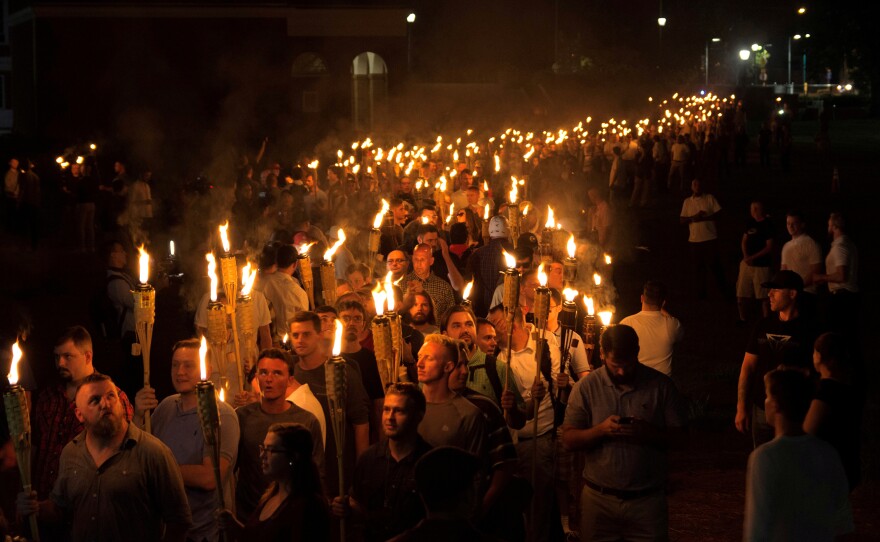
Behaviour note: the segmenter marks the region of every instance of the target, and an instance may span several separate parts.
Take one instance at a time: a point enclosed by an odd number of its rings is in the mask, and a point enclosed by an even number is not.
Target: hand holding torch
[[[132,292],[134,303],[134,310],[135,328],[138,341],[136,349],[140,351],[143,364],[143,382],[145,388],[150,386],[150,351],[155,315],[155,289],[148,284],[149,274],[149,256],[141,245],[139,249],[139,283]],[[147,432],[151,433],[151,424],[150,411],[145,411],[144,416],[144,427]]]
[[[325,364],[325,372],[327,396],[330,416],[336,447],[339,488],[339,494],[342,498],[345,494],[344,469],[344,450],[345,446],[347,382],[346,373],[346,360],[340,355],[343,330],[343,323],[337,319],[335,324],[336,328],[332,356]],[[345,520],[340,518],[340,540],[345,540]]]
[[[30,494],[32,490],[31,479],[31,428],[26,391],[18,384],[19,378],[18,365],[22,357],[22,352],[17,341],[12,347],[12,361],[7,378],[11,387],[3,395],[5,412],[10,436],[13,446],[19,470],[23,493]],[[29,515],[29,522],[31,534],[34,541],[39,542],[40,538],[38,528],[36,515]]]
[[[216,487],[217,496],[220,510],[225,509],[222,479],[220,469],[220,433],[219,410],[213,382],[208,379],[206,359],[207,351],[207,342],[203,335],[199,352],[201,379],[196,386],[198,413],[205,444],[208,449],[212,464]],[[221,540],[226,541],[226,531],[220,530]]]

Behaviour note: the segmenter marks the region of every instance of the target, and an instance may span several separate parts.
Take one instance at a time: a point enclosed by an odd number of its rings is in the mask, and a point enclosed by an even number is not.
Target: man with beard
[[[425,293],[430,296],[434,305],[434,316],[439,319],[455,302],[455,295],[450,283],[434,275],[431,269],[434,259],[431,246],[424,244],[420,244],[414,249],[412,257],[413,271],[406,275],[403,282],[407,290],[407,295],[413,295],[417,293]]]
[[[508,413],[510,426],[518,430],[524,426],[528,409],[520,393],[514,378],[510,378],[508,389],[504,391],[504,384],[508,365],[496,362],[494,355],[490,355],[478,348],[475,339],[477,334],[475,317],[471,309],[464,305],[455,305],[445,314],[441,324],[441,332],[450,338],[460,340],[465,346],[468,362],[468,376],[466,382],[466,387],[489,398],[495,405]]]
[[[407,312],[410,317],[410,325],[424,335],[440,332],[439,328],[436,324],[436,320],[434,316],[433,305],[429,295],[422,293],[412,296],[412,302]]]
[[[59,477],[48,500],[38,501],[36,492],[20,493],[17,500],[18,513],[25,517],[35,514],[43,521],[55,522],[68,521],[72,540],[116,541],[120,540],[152,542],[158,540],[183,542],[192,521],[180,471],[169,449],[156,438],[128,422],[117,388],[110,378],[100,373],[93,373],[83,378],[75,394],[76,416],[86,429],[66,445],[61,457]]]
[[[64,446],[83,430],[83,423],[76,414],[75,396],[77,388],[86,377],[94,373],[92,340],[87,330],[79,325],[66,330],[59,338],[54,349],[55,363],[60,382],[39,392],[36,396],[32,413],[34,453],[34,487],[40,500],[47,499],[59,474],[59,462]],[[131,419],[133,412],[132,406],[124,392],[117,388],[117,394],[126,419]]]
[[[585,451],[584,486],[581,496],[581,540],[626,539],[664,540],[668,538],[668,516],[665,490],[667,479],[667,450],[686,421],[682,400],[671,378],[638,362],[639,343],[637,333],[627,325],[617,325],[606,328],[600,339],[600,352],[605,364],[578,381],[571,392],[563,426],[563,443],[567,449]]]
[[[369,542],[384,541],[416,525],[424,516],[424,509],[416,491],[414,473],[416,462],[432,448],[418,433],[418,427],[424,416],[426,408],[425,398],[416,384],[399,382],[390,385],[386,391],[382,412],[382,433],[385,437],[369,448],[358,460],[352,483],[350,498],[337,497],[333,499],[331,510],[336,517],[351,517],[355,522],[364,524],[364,541]]]
[[[359,339],[367,321],[366,311],[362,304],[354,301],[343,301],[338,304],[339,318],[344,324],[343,340],[341,345],[342,355],[348,362],[354,363],[360,372],[361,380],[370,403],[371,428],[371,442],[378,440],[384,395],[383,387],[374,352],[363,347]]]

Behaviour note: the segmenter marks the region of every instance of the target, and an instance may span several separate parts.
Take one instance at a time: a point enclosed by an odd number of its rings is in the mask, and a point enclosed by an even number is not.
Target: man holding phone
[[[600,352],[604,365],[578,381],[571,392],[563,426],[563,444],[567,449],[585,451],[584,486],[581,497],[581,539],[663,540],[668,538],[668,516],[665,490],[667,474],[667,449],[674,443],[686,420],[681,397],[671,378],[638,362],[639,345],[637,333],[626,324],[608,327],[600,338]]]

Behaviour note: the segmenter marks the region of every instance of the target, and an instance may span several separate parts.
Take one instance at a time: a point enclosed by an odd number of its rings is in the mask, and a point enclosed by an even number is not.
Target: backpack
[[[131,310],[126,306],[120,314],[114,305],[107,292],[110,284],[117,280],[128,282],[124,276],[115,274],[106,277],[95,286],[89,304],[89,311],[92,323],[103,339],[107,341],[118,341],[122,339],[122,327],[126,316]]]

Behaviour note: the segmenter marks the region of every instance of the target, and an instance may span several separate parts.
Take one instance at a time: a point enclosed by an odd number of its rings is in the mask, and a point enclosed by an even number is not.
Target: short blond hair
[[[456,340],[444,335],[433,333],[435,334],[429,334],[424,337],[424,344],[431,343],[440,345],[444,348],[447,357],[445,361],[450,361],[455,364],[458,364],[459,353],[459,345],[460,341]]]

